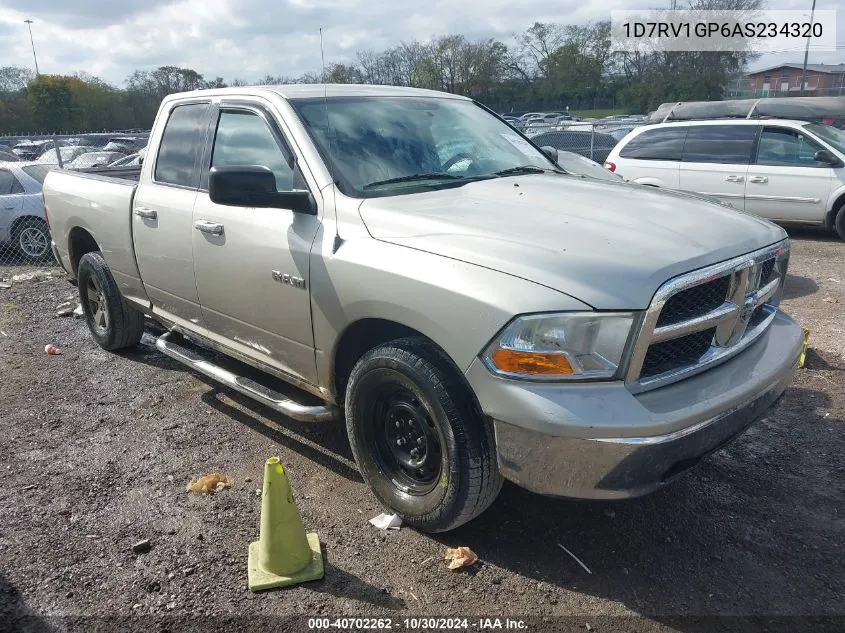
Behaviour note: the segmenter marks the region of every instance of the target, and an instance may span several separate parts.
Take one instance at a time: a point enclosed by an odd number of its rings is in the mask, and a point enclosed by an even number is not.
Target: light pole
[[[808,36],[805,51],[803,66],[801,82],[801,93],[805,92],[806,86],[806,79],[808,56],[809,48],[811,39]],[[813,20],[815,7],[816,5],[816,0],[813,0],[811,12],[810,17],[810,28],[812,29]]]
[[[35,50],[34,41],[32,34],[31,25],[34,22],[30,19],[23,21],[28,24],[29,31],[34,60],[36,73],[36,77],[40,74],[38,69],[37,58]]]

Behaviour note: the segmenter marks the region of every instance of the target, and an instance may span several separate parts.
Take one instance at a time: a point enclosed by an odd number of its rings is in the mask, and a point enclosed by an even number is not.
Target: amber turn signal
[[[536,352],[499,348],[492,354],[491,359],[498,369],[503,372],[530,375],[570,375],[574,373],[574,369],[563,352]]]

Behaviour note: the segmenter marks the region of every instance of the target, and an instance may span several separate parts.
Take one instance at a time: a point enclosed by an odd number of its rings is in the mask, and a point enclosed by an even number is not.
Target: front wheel
[[[405,523],[427,532],[439,532],[455,528],[479,515],[494,501],[503,483],[497,469],[492,430],[478,409],[469,391],[443,353],[425,339],[407,338],[381,345],[366,353],[353,368],[346,390],[345,407],[347,429],[353,452],[362,475],[380,502],[398,514]]]
[[[81,305],[90,331],[96,342],[104,349],[112,351],[136,345],[140,340],[144,331],[144,315],[127,304],[121,294],[106,262],[98,251],[84,254],[80,261],[77,274]]]

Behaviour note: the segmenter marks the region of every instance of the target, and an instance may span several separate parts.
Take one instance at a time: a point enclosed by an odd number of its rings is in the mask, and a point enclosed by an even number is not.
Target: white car
[[[835,230],[845,240],[845,132],[827,125],[796,120],[775,119],[757,120],[719,120],[674,122],[638,127],[622,139],[607,157],[605,167],[636,183],[692,191],[717,198],[737,209],[778,222],[817,225]]]
[[[19,256],[28,261],[38,261],[50,256],[50,234],[45,215],[43,200],[41,194],[43,181],[51,166],[27,162],[0,162],[0,253],[4,250],[2,245],[11,242],[16,249]]]

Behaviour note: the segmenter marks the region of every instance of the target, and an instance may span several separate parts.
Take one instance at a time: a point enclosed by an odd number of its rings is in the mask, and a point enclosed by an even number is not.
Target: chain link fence
[[[560,151],[568,151],[590,159],[602,165],[608,155],[618,142],[632,130],[643,124],[642,117],[624,117],[620,116],[596,121],[561,120],[537,121],[530,119],[526,121],[509,121],[512,126],[520,130],[538,146],[550,146]]]
[[[57,265],[51,250],[51,239],[42,194],[42,185],[50,169],[62,168],[89,172],[114,173],[139,166],[148,138],[148,131],[127,131],[129,132],[62,135],[44,135],[24,137],[0,137],[0,282],[5,282],[16,275],[25,274],[33,268],[43,268]]]

